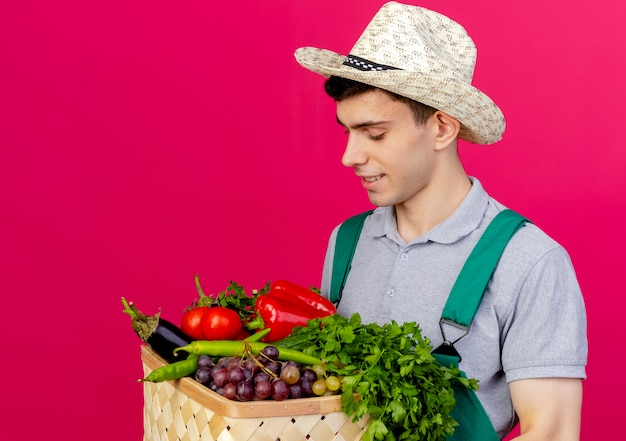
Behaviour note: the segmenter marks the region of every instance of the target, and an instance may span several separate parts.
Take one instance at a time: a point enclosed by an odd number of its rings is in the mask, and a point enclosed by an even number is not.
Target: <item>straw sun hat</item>
[[[298,49],[295,53],[296,60],[304,67],[323,76],[338,76],[371,85],[417,101],[449,114],[461,123],[460,138],[476,144],[492,144],[501,139],[505,125],[503,114],[496,104],[486,95],[471,85],[476,59],[476,46],[463,27],[442,14],[423,8],[389,1],[377,12],[347,56],[323,49],[308,47]]]

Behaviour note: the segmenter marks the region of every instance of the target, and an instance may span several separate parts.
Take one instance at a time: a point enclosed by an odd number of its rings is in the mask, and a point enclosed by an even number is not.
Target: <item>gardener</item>
[[[327,77],[325,90],[336,102],[336,118],[348,136],[342,164],[353,168],[376,209],[365,221],[337,311],[346,317],[358,311],[364,322],[417,322],[435,349],[445,342],[462,356],[460,368],[471,378],[480,380],[478,397],[491,424],[488,428],[472,429],[476,440],[502,439],[520,422],[521,440],[579,440],[582,389],[587,357],[585,306],[569,256],[563,248],[529,221],[511,237],[489,282],[470,328],[455,333],[455,327],[439,323],[444,306],[463,264],[491,220],[506,207],[489,196],[477,178],[467,176],[457,151],[459,138],[475,144],[493,144],[501,139],[505,125],[503,114],[490,98],[471,85],[477,48],[460,24],[428,9],[391,2],[381,7],[347,56],[311,47],[297,49],[296,60],[307,69]],[[330,236],[322,283],[323,295],[329,295],[337,229]]]

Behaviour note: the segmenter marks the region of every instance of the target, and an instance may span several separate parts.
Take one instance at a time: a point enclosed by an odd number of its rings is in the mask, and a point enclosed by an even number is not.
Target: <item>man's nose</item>
[[[342,164],[347,167],[352,167],[356,165],[361,165],[367,162],[367,157],[364,150],[358,141],[357,137],[352,134],[348,135],[348,139],[342,159]]]

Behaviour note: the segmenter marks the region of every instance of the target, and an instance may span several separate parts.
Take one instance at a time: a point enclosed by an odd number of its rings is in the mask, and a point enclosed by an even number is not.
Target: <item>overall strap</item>
[[[468,258],[453,287],[443,311],[441,321],[457,327],[468,329],[482,299],[488,282],[508,241],[513,235],[524,223],[529,221],[514,211],[507,209],[499,213],[490,223],[476,246]],[[343,222],[339,228],[336,240],[329,299],[333,302],[339,302],[350,269],[352,260],[365,219],[374,211],[370,210],[352,217]]]
[[[483,298],[488,283],[509,240],[519,228],[529,221],[514,211],[507,209],[500,212],[489,224],[467,259],[450,293],[442,313],[440,324],[445,344],[451,344],[458,340],[468,333],[473,319]],[[453,341],[447,340],[444,330],[444,325],[449,325],[462,330],[464,333]]]
[[[453,344],[469,332],[469,328],[483,298],[486,287],[509,240],[524,223],[529,221],[511,210],[503,210],[492,220],[467,259],[452,289],[442,314],[440,324],[444,342],[432,352],[436,360],[443,365],[458,367],[461,359]],[[456,403],[450,414],[458,423],[454,433],[446,437],[446,441],[499,441],[500,439],[483,406],[474,391],[454,382],[453,386]],[[452,342],[447,339],[444,330],[444,323],[462,329],[463,334]],[[461,375],[465,377],[465,373],[461,370]]]
[[[361,231],[365,220],[374,210],[370,210],[349,218],[340,225],[336,240],[329,298],[331,302],[336,303],[340,300],[347,276],[350,270],[352,260]]]

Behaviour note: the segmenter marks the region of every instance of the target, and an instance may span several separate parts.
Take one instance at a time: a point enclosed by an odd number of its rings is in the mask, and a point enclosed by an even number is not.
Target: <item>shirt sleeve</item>
[[[583,297],[568,253],[559,246],[550,250],[535,263],[528,275],[521,283],[520,294],[508,320],[508,325],[502,337],[502,364],[508,381],[530,378],[563,377],[576,378],[586,378],[585,370],[588,349],[587,344],[585,307]]]

